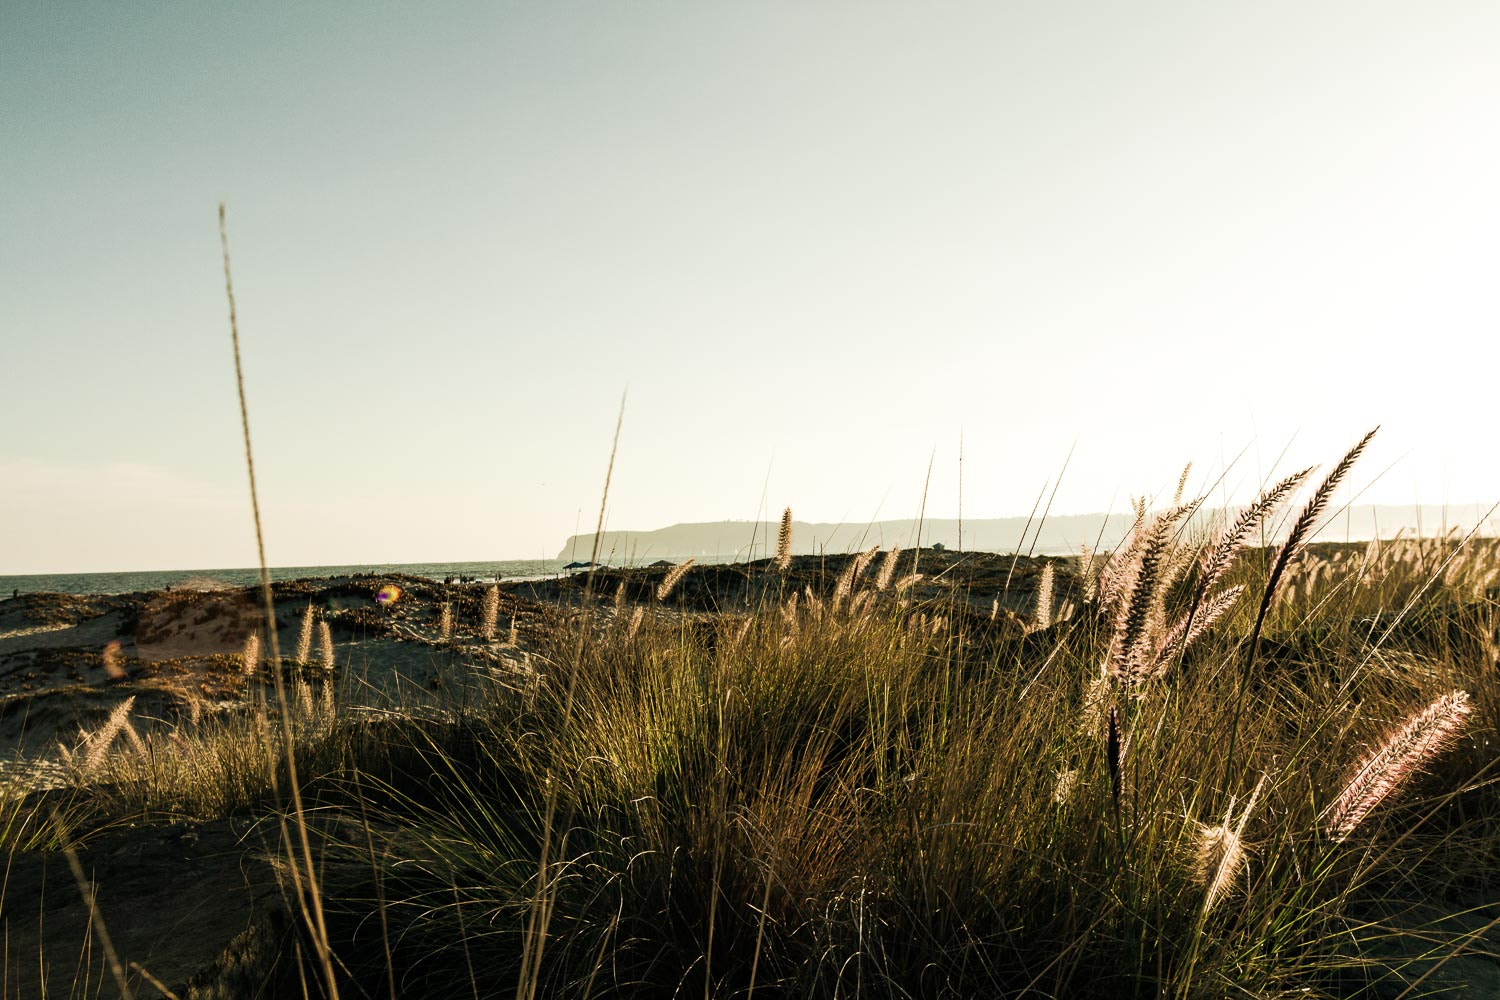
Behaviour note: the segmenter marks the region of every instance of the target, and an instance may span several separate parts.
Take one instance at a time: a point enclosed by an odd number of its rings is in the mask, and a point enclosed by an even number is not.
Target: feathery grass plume
[[[695,561],[692,557],[668,570],[656,591],[656,601],[665,601],[685,576]]]
[[[1190,460],[1184,467],[1178,481],[1172,502],[1172,506],[1177,506],[1181,504],[1187,481],[1193,464]]]
[[[876,591],[883,592],[890,587],[895,573],[900,550],[900,546],[894,546],[882,556],[882,560],[876,576],[875,585]]]
[[[999,603],[998,596],[992,598],[992,606],[990,616],[990,621],[993,622],[997,620],[999,612]]]
[[[1330,501],[1334,492],[1379,430],[1378,426],[1369,431],[1340,461],[1319,486],[1294,523],[1286,541],[1280,549],[1267,583],[1266,603],[1268,604],[1277,583],[1286,567],[1305,545],[1318,520]]]
[[[899,594],[912,587],[923,579],[926,574],[920,573],[912,573],[903,577],[894,584],[893,589],[894,593]]]
[[[1134,578],[1147,534],[1145,498],[1133,498],[1131,502],[1134,514],[1133,524],[1126,537],[1124,545],[1102,561],[1097,574],[1097,588],[1101,606],[1111,607],[1121,600]]]
[[[1052,800],[1055,805],[1061,805],[1066,803],[1077,785],[1079,772],[1076,768],[1067,768],[1057,774],[1052,795]]]
[[[1120,811],[1123,785],[1122,765],[1123,761],[1123,745],[1117,707],[1111,706],[1107,719],[1106,752],[1107,767],[1110,779],[1113,808],[1118,819]]]
[[[818,622],[822,622],[823,602],[814,593],[810,585],[806,585],[804,589],[805,599],[804,605],[811,620]]]
[[[774,562],[775,568],[780,571],[784,571],[789,568],[792,556],[792,512],[789,506],[784,509],[779,528],[777,543],[777,552]]]
[[[311,685],[304,679],[299,678],[296,683],[296,691],[298,704],[304,721],[312,721],[315,717],[315,708],[312,693]]]
[[[242,653],[242,673],[247,678],[252,677],[256,672],[260,659],[260,639],[258,633],[252,632],[247,636]]]
[[[149,759],[150,751],[137,730],[127,717],[123,723],[122,728],[137,754],[138,758],[143,762]]]
[[[856,559],[856,568],[854,572],[854,578],[857,579],[864,574],[876,555],[879,553],[880,549],[879,545],[875,545],[859,555]]]
[[[1086,544],[1080,546],[1078,575],[1083,589],[1082,598],[1085,603],[1091,602],[1096,598],[1098,581],[1096,570],[1096,556],[1092,547]]]
[[[327,620],[320,620],[319,625],[320,654],[323,668],[330,672],[334,670],[335,660],[335,648],[331,633],[331,628]]]
[[[1088,739],[1097,739],[1104,726],[1105,718],[1105,706],[1109,698],[1115,679],[1107,664],[1085,690],[1081,701],[1077,730],[1079,734]]]
[[[1054,579],[1054,565],[1050,561],[1044,565],[1037,590],[1033,626],[1033,630],[1045,630],[1051,626],[1053,617]]]
[[[1163,639],[1155,658],[1151,672],[1153,676],[1159,676],[1179,653],[1185,652],[1234,605],[1245,589],[1244,585],[1235,585],[1214,596],[1202,608],[1183,616]]]
[[[1150,589],[1150,603],[1147,610],[1147,626],[1144,637],[1146,643],[1137,658],[1139,662],[1148,663],[1153,654],[1160,651],[1168,630],[1166,602],[1168,594],[1194,561],[1194,550],[1190,547],[1176,542],[1184,524],[1191,519],[1203,499],[1199,498],[1189,504],[1173,507],[1166,514],[1171,523],[1171,530],[1166,537],[1166,547]]]
[[[633,612],[626,633],[626,642],[634,640],[641,626],[644,616],[644,607],[637,605]]]
[[[1429,761],[1453,745],[1472,711],[1469,693],[1456,690],[1441,696],[1409,718],[1361,762],[1333,805],[1327,810],[1326,833],[1335,842],[1343,842],[1379,804],[1394,794]]]
[[[1243,836],[1245,825],[1268,779],[1263,773],[1236,824],[1231,830],[1235,802],[1232,798],[1221,824],[1214,826],[1199,824],[1199,834],[1194,866],[1195,880],[1206,889],[1202,910],[1206,915],[1233,888],[1245,870],[1246,858]]]
[[[453,622],[453,616],[451,603],[444,603],[440,610],[439,625],[439,637],[441,642],[447,642],[452,638]]]
[[[795,629],[798,621],[797,614],[800,592],[794,590],[783,603],[780,610],[783,621],[790,627]]]
[[[519,640],[518,620],[513,616],[509,625],[508,644],[513,647],[517,645]]]
[[[312,603],[309,602],[302,617],[296,654],[296,663],[303,666],[307,664],[311,649],[315,619],[315,613]]]
[[[1175,508],[1157,515],[1146,529],[1141,532],[1139,545],[1133,545],[1129,560],[1121,569],[1118,579],[1118,596],[1115,601],[1114,630],[1108,662],[1117,678],[1127,683],[1143,680],[1161,638],[1160,604],[1170,580],[1163,570],[1163,565],[1170,553],[1171,541],[1183,508]]]
[[[1215,543],[1204,551],[1200,564],[1197,593],[1200,598],[1210,590],[1230,568],[1235,557],[1245,544],[1251,532],[1260,524],[1290,495],[1295,491],[1312,471],[1311,466],[1289,476],[1261,493],[1255,501],[1241,511],[1238,517],[1226,527]]]
[[[625,604],[626,585],[623,579],[618,585],[613,596],[612,607],[612,613],[617,618],[622,615]]]
[[[136,695],[132,695],[116,705],[100,728],[86,738],[83,768],[86,774],[94,774],[103,763],[112,744],[125,726],[136,699]]]
[[[837,614],[842,602],[849,597],[852,591],[853,582],[859,567],[858,558],[849,560],[837,580],[831,602],[831,613]]]
[[[486,641],[493,641],[495,633],[499,610],[499,591],[497,585],[492,585],[486,590],[481,609],[481,634]]]

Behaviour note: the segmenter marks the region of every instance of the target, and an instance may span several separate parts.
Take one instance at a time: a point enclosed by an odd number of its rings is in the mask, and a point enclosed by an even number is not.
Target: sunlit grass
[[[1385,919],[1409,903],[1449,900],[1459,910],[1500,859],[1496,785],[1497,545],[1461,538],[1295,550],[1271,587],[1279,552],[1242,547],[1241,524],[1205,534],[1143,510],[1133,540],[1111,558],[1055,561],[1015,579],[1031,593],[963,595],[920,587],[909,572],[912,554],[832,558],[812,577],[779,560],[751,568],[765,581],[756,606],[707,615],[674,606],[675,569],[564,615],[540,650],[538,684],[472,686],[446,704],[361,711],[324,665],[337,660],[324,635],[317,663],[248,658],[253,693],[242,710],[166,725],[111,718],[71,754],[69,838],[120,823],[292,814],[286,787],[298,780],[339,988],[345,995],[601,996],[840,997],[1353,995],[1401,961],[1369,949],[1404,930]],[[0,793],[0,835],[9,854],[58,845],[40,798]],[[495,637],[491,593],[466,636],[452,615],[433,652],[457,662]],[[320,994],[308,944],[281,957],[286,988]],[[1398,954],[1443,954],[1442,930]],[[269,696],[268,676],[280,669],[284,702]],[[1020,619],[993,609],[1031,607]]]

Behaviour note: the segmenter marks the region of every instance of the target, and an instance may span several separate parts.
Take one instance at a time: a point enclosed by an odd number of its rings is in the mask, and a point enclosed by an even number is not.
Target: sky
[[[1383,429],[1350,484],[1364,502],[1473,504],[1500,501],[1494,398],[1500,334],[1500,6],[1492,3],[573,3],[6,3],[0,6],[0,574],[244,566],[256,562],[216,217],[225,201],[267,557],[275,565],[538,558],[596,522],[621,397],[625,406],[606,514],[611,530],[780,514],[843,523],[917,514],[964,517],[1024,515],[1067,462],[1054,512],[1127,511],[1130,496],[1169,493],[1190,459],[1193,485],[1243,500],[1275,472],[1335,460],[1372,425]]]

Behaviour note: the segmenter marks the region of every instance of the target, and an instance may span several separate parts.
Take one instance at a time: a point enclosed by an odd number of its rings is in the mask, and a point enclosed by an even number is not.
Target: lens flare
[[[375,598],[378,603],[384,605],[389,605],[399,600],[402,595],[402,590],[398,585],[392,584],[385,584],[377,593]]]
[[[118,639],[109,642],[104,648],[102,656],[103,666],[108,676],[113,679],[120,679],[126,677],[127,673],[124,667],[124,655],[122,645]]]

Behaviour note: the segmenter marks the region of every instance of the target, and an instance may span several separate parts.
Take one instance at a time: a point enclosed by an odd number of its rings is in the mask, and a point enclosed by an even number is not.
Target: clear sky
[[[227,201],[251,416],[271,562],[293,564],[539,557],[594,521],[620,395],[629,388],[607,524],[618,529],[779,513],[828,522],[915,515],[931,455],[930,516],[957,514],[961,433],[964,517],[1024,514],[1077,441],[1054,511],[1126,510],[1128,495],[1169,489],[1189,458],[1202,480],[1245,449],[1229,485],[1244,496],[1274,467],[1333,460],[1373,423],[1385,428],[1357,477],[1368,501],[1468,503],[1500,499],[1495,393],[1500,351],[1500,4],[1478,3],[447,3],[188,4],[6,1],[0,25],[0,573],[230,566],[254,563],[216,226],[217,203]]]

